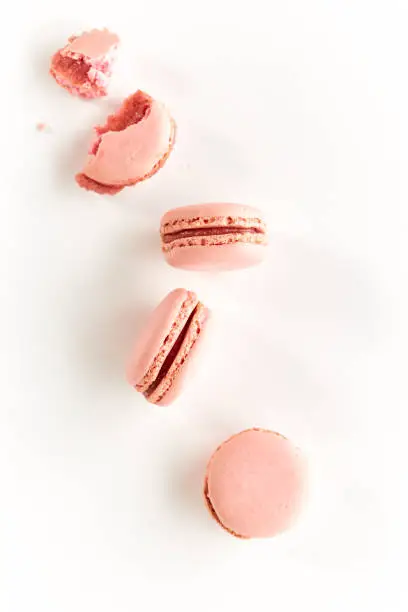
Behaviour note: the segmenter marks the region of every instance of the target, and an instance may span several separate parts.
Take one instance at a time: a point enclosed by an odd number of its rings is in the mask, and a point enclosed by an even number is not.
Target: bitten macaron
[[[127,98],[116,113],[108,117],[105,125],[95,127],[96,137],[90,147],[83,170],[75,178],[80,187],[102,194],[114,195],[124,188],[145,180],[160,170],[168,158],[174,145],[176,128],[175,123],[165,105],[155,100],[147,94],[139,90]]]
[[[192,362],[196,359],[199,347],[201,345],[209,316],[209,311],[198,299],[194,292],[180,288],[173,291],[166,296],[153,312],[136,344],[127,369],[127,380],[136,390],[143,394],[150,403],[161,405],[169,405],[180,395],[189,374]]]
[[[245,538],[255,538],[272,537],[292,526],[299,514],[305,497],[305,462],[299,450],[285,437],[272,431],[257,428],[244,431],[231,437],[218,447],[208,463],[204,485],[204,494],[206,503],[214,519],[227,531],[236,537]]]
[[[162,250],[166,260],[171,266],[191,270],[228,270],[252,266],[261,262],[266,255],[267,235],[267,229],[263,214],[258,209],[245,205],[226,203],[207,203],[176,208],[169,211],[162,217],[160,229]]]

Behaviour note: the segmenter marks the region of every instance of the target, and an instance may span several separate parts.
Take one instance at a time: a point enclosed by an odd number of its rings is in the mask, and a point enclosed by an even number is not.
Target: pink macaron
[[[229,270],[248,267],[260,263],[264,258],[266,253],[267,237],[266,225],[261,212],[253,207],[228,203],[208,203],[176,208],[169,211],[162,217],[160,230],[163,252],[167,262],[172,266],[190,270]]]
[[[300,452],[288,439],[272,431],[260,429],[250,429],[233,436],[219,446],[211,458],[205,475],[204,492],[206,503],[213,517],[226,531],[240,538],[253,538],[272,537],[292,526],[300,511],[305,494],[305,464]]]
[[[182,391],[192,364],[195,360],[204,334],[209,315],[209,311],[198,299],[195,293],[182,289],[176,289],[167,295],[153,312],[136,344],[127,371],[128,382],[138,391],[142,393],[149,402],[160,405],[169,405],[179,396]]]
[[[65,47],[56,52],[51,61],[50,73],[59,85],[72,94],[85,98],[94,98],[106,95],[111,75],[112,65],[119,40],[118,36],[105,29],[101,30],[94,29],[77,36],[72,36]]]
[[[102,194],[114,195],[127,186],[134,185],[154,175],[164,164],[168,158],[173,147],[175,138],[175,123],[166,107],[142,91],[138,91],[126,99],[116,113],[108,117],[106,124],[95,128],[97,136],[91,145],[83,170],[76,177],[77,183],[84,188]]]

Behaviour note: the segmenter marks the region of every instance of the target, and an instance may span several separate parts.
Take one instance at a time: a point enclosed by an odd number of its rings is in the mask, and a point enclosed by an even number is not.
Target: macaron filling
[[[194,228],[176,231],[171,233],[164,234],[162,239],[164,244],[169,244],[174,241],[186,238],[198,237],[215,236],[231,234],[248,235],[258,235],[258,239],[264,239],[265,235],[263,228],[257,227],[246,228],[234,226],[227,227]],[[257,241],[256,237],[254,241]]]
[[[161,230],[162,247],[164,252],[168,252],[175,248],[195,246],[217,246],[236,243],[267,244],[266,225],[257,217],[249,218],[226,215],[226,216],[178,218],[162,223]]]

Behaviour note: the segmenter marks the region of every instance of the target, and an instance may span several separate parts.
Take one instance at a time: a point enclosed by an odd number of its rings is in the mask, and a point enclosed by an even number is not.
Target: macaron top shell
[[[244,431],[232,437],[219,447],[212,457],[207,468],[205,483],[205,495],[208,506],[215,519],[228,531],[234,535],[244,538],[261,537],[271,537],[289,528],[295,520],[301,508],[305,490],[305,473],[304,462],[298,449],[292,445],[290,441],[275,432],[258,429]]]
[[[108,131],[102,134],[98,143],[88,156],[82,173],[99,184],[120,186],[129,184],[148,175],[167,153],[173,139],[174,126],[169,113],[164,105],[156,101],[152,100],[151,106],[141,120],[126,127],[120,131]]]
[[[168,263],[173,266],[191,270],[228,270],[255,265],[264,259],[266,253],[267,235],[267,229],[261,211],[252,207],[238,204],[226,203],[208,203],[176,208],[167,212],[162,218],[160,228],[163,252]]]
[[[263,216],[261,211],[251,206],[231,203],[203,203],[174,208],[165,213],[161,220],[161,229],[163,233],[169,230],[175,231],[195,227],[214,227],[236,225],[247,227],[256,224],[264,227]]]
[[[119,37],[115,34],[110,32],[106,29],[100,30],[94,29],[72,38],[69,44],[60,52],[64,55],[74,55],[83,56],[92,59],[98,58],[107,55],[119,42]]]

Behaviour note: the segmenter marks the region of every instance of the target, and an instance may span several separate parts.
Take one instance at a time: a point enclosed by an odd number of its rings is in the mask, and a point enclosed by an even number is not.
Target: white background
[[[101,3],[96,1],[40,2],[9,3],[2,19],[0,294],[0,609],[5,612],[126,612],[174,609],[186,611],[258,610],[333,612],[406,609],[406,578],[404,489],[406,485],[406,315],[407,209],[407,12],[404,1],[297,0],[247,3],[162,1]],[[296,530],[274,540],[242,542],[227,535],[208,517],[200,495],[207,457],[225,437],[252,425],[275,429],[292,438],[308,454],[310,470],[310,503]],[[214,312],[213,331],[201,372],[179,403],[167,408],[153,408],[124,383],[124,361],[147,312],[174,286],[191,287]],[[151,180],[111,198],[80,191],[72,178],[84,160],[92,129],[123,97],[140,87],[168,104],[179,126],[177,147],[163,170]],[[221,275],[190,274],[167,267],[161,257],[157,230],[161,214],[169,207],[216,200],[249,203],[266,210],[270,228],[269,261],[257,269]],[[82,102],[61,91],[47,74],[50,56],[72,32],[103,25],[117,31],[123,42],[109,100]],[[36,131],[38,121],[49,125],[45,133]]]

